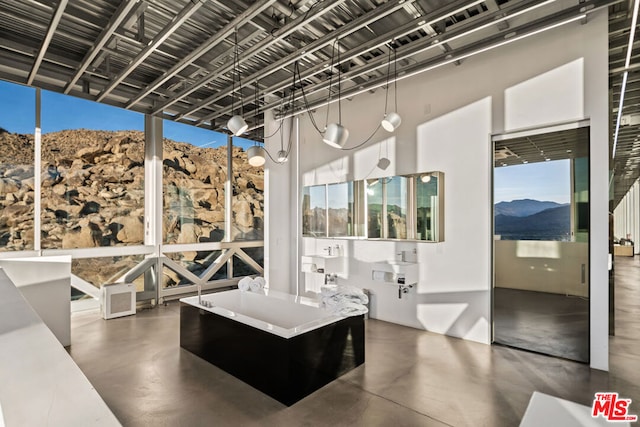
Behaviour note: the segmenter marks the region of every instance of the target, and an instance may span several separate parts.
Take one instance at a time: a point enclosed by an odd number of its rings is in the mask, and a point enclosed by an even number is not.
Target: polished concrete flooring
[[[588,298],[505,288],[494,288],[494,342],[518,348],[587,363],[589,362],[589,302]]]
[[[72,319],[72,345],[69,352],[124,426],[448,426],[518,426],[533,391],[538,391],[590,406],[595,392],[610,390],[633,400],[630,413],[640,414],[640,257],[617,261],[617,289],[616,336],[611,338],[610,373],[592,370],[584,364],[500,346],[488,346],[375,320],[366,321],[366,360],[365,364],[290,407],[286,407],[179,347],[178,342],[179,322],[177,302],[140,312],[135,316],[105,321],[95,312],[75,313]]]

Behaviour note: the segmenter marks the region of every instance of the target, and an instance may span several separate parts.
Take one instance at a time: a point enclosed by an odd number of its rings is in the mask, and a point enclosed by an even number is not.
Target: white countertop
[[[7,276],[0,268],[0,398],[1,412],[0,427],[4,423],[7,427],[36,426],[84,427],[89,426],[117,426],[121,425],[77,365],[73,361],[64,348],[33,310]]]

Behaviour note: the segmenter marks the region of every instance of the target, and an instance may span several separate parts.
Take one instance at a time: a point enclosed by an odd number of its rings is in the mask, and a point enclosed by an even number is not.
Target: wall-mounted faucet
[[[399,284],[398,287],[398,298],[400,299],[402,298],[402,294],[405,294],[409,292],[409,289],[413,287],[413,285],[407,285]]]
[[[333,284],[333,285],[337,284],[337,274],[333,274],[329,273],[330,274],[325,274],[325,277],[324,284]]]

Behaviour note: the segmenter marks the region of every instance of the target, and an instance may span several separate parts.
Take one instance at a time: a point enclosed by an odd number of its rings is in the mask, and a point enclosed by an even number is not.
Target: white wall
[[[286,120],[282,123],[273,121],[272,112],[265,112],[265,136],[274,135],[265,139],[265,148],[275,160],[282,145],[286,151],[289,141],[289,135],[293,129],[292,148],[288,162],[280,165],[267,156],[265,167],[265,212],[268,212],[264,238],[265,246],[265,278],[271,289],[287,292],[295,292],[295,280],[297,276],[297,263],[291,261],[300,258],[295,255],[297,230],[295,226],[297,215],[297,211],[295,171],[297,167],[297,150],[295,146],[295,127],[297,120],[293,119]]]
[[[372,289],[372,317],[485,343],[491,340],[491,295],[492,273],[491,250],[491,133],[584,118],[591,118],[591,204],[592,367],[608,369],[607,324],[607,189],[608,170],[607,21],[606,10],[590,16],[587,24],[572,23],[467,59],[459,66],[450,65],[398,82],[399,111],[404,121],[394,135],[381,131],[364,148],[353,151],[340,151],[324,145],[306,116],[301,116],[299,173],[301,182],[296,194],[302,192],[300,186],[436,170],[445,172],[445,241],[441,243],[420,243],[341,240],[348,260],[340,280]],[[396,258],[398,251],[417,248],[421,279],[416,289],[399,300],[396,287],[372,282],[370,262]],[[353,146],[366,139],[382,117],[384,105],[384,90],[343,101],[343,123],[351,132],[347,146]],[[307,238],[299,240],[303,253],[317,253],[331,242]],[[376,169],[379,156],[387,157],[393,162],[387,170]],[[289,248],[290,263],[296,263],[295,246]],[[336,120],[337,110],[334,104],[330,120]],[[323,108],[317,110],[317,117],[325,118]],[[297,170],[290,167],[289,172],[294,177]]]
[[[507,288],[588,297],[588,279],[587,274],[582,282],[582,267],[586,267],[585,260],[588,260],[588,244],[576,242],[519,240],[496,240],[494,248],[495,266],[495,286]]]

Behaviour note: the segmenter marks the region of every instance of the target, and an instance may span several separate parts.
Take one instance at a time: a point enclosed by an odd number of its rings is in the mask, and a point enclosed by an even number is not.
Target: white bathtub
[[[203,304],[199,304],[198,296],[184,298],[179,301],[274,334],[283,338],[291,338],[345,318],[333,314],[321,307],[319,301],[308,298],[296,296],[271,290],[265,290],[257,292],[234,290],[202,295]],[[205,303],[210,303],[214,307],[207,307]]]

